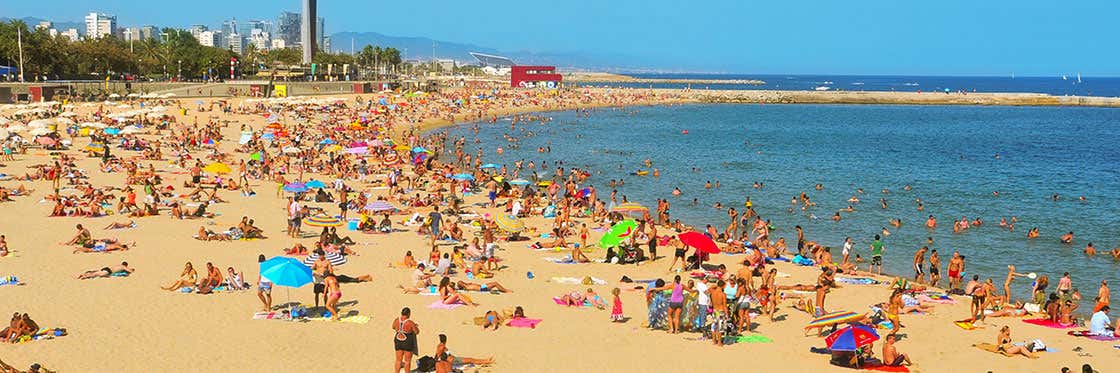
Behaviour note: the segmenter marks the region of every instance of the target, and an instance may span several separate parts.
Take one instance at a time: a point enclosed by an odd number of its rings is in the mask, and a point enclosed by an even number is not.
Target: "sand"
[[[27,182],[34,194],[0,204],[0,234],[6,235],[14,254],[0,259],[0,275],[17,275],[26,286],[0,286],[0,312],[28,312],[41,326],[66,327],[70,335],[56,339],[0,346],[0,360],[24,369],[34,361],[57,371],[128,371],[374,371],[391,369],[392,356],[390,323],[406,305],[420,328],[420,355],[433,353],[439,333],[447,334],[453,354],[479,358],[493,356],[497,363],[480,371],[507,372],[644,371],[696,371],[709,368],[754,371],[844,371],[828,364],[828,356],[809,352],[810,347],[824,347],[823,338],[805,335],[801,329],[811,317],[785,303],[778,308],[779,322],[760,321],[755,331],[775,340],[766,344],[737,344],[718,348],[692,334],[672,335],[642,328],[646,313],[643,292],[622,292],[626,323],[609,323],[609,311],[560,307],[550,297],[587,286],[549,283],[551,276],[596,276],[610,283],[592,288],[609,300],[608,294],[622,275],[638,278],[670,278],[665,259],[637,266],[602,264],[563,265],[546,262],[543,257],[561,254],[528,250],[523,243],[502,243],[499,253],[508,267],[494,278],[515,293],[474,297],[482,306],[443,310],[427,309],[436,297],[401,294],[396,285],[409,283],[409,270],[386,268],[407,250],[426,258],[426,239],[411,231],[379,236],[339,230],[357,241],[355,256],[338,271],[346,275],[373,274],[372,283],[343,284],[342,310],[372,317],[368,324],[250,320],[261,306],[254,291],[201,295],[170,292],[158,288],[175,280],[186,261],[202,269],[206,262],[243,271],[248,282],[257,282],[257,255],[276,256],[297,241],[284,236],[284,201],[275,195],[272,182],[252,182],[259,195],[246,198],[230,191],[220,194],[231,203],[216,205],[212,230],[235,225],[242,216],[252,216],[271,238],[260,241],[202,242],[190,239],[204,221],[179,221],[163,216],[136,219],[137,229],[104,232],[101,227],[126,218],[47,218],[52,204],[38,202],[51,188],[46,181]],[[902,317],[904,337],[896,346],[915,361],[914,371],[987,371],[1008,372],[1055,371],[1089,362],[1103,372],[1120,361],[1111,343],[1068,337],[1064,331],[1027,324],[1013,318],[996,318],[988,328],[965,332],[951,323],[967,316],[968,300],[960,297],[955,305],[939,305],[934,314]],[[1040,338],[1060,352],[1041,353],[1041,359],[1008,358],[974,348],[972,343],[993,342],[1001,325],[1011,325],[1015,341]],[[70,239],[78,222],[87,225],[95,237],[116,237],[139,244],[134,250],[104,254],[75,254],[58,243]],[[487,311],[523,306],[529,317],[545,319],[536,329],[503,328],[495,332],[482,331],[469,320]],[[865,312],[870,304],[886,301],[887,287],[848,285],[829,294],[829,308]],[[138,271],[128,278],[75,280],[77,273],[116,264],[126,260]],[[778,279],[779,284],[812,283],[818,270],[779,263],[776,268],[794,277]],[[311,301],[311,286],[274,289],[274,304]],[[83,159],[79,164],[89,171],[94,185],[122,185],[124,175],[96,172],[96,159]],[[19,175],[29,165],[48,162],[48,156],[31,154],[6,163],[0,172]],[[236,122],[262,123],[258,116],[222,115]],[[741,257],[719,256],[713,260],[735,269]],[[186,175],[174,175],[166,183],[180,186]],[[236,125],[224,129],[225,136],[236,139]],[[547,223],[538,218],[528,223],[543,230]],[[602,258],[603,250],[590,251],[591,258]],[[515,108],[503,113],[544,108]],[[1092,356],[1078,356],[1075,346]],[[8,181],[0,184],[14,188],[19,183]],[[306,246],[315,239],[300,239]]]

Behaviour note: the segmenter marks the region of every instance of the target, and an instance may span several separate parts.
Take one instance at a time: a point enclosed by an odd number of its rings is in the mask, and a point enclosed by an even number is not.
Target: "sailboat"
[[[1062,80],[1068,80],[1067,76],[1063,74],[1062,77],[1061,75]]]
[[[1077,76],[1077,82],[1078,84],[1082,83],[1082,81],[1080,73],[1078,73]]]

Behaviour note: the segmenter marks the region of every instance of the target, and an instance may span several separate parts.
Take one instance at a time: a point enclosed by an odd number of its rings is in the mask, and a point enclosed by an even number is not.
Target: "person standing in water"
[[[925,284],[925,278],[923,270],[925,259],[925,255],[929,248],[924,246],[916,252],[914,258],[913,263],[915,274],[914,280],[921,284]]]

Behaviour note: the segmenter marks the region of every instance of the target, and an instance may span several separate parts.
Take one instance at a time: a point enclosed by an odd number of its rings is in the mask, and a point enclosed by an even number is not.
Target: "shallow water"
[[[832,247],[836,261],[845,236],[855,239],[857,252],[867,258],[871,237],[887,226],[885,266],[890,273],[911,274],[913,253],[931,236],[942,258],[942,270],[955,249],[967,257],[966,273],[990,277],[1000,286],[1008,264],[1018,265],[1018,271],[1050,275],[1052,291],[1063,271],[1071,271],[1075,284],[1089,300],[1095,295],[1101,279],[1114,280],[1118,265],[1106,253],[1120,243],[1119,197],[1120,193],[1120,110],[1091,108],[976,107],[962,106],[756,105],[690,105],[596,110],[587,118],[573,112],[547,113],[553,122],[523,124],[511,132],[508,118],[495,124],[480,124],[479,145],[470,124],[448,129],[454,139],[465,135],[471,155],[481,144],[485,161],[511,166],[518,159],[548,162],[547,176],[554,173],[558,159],[566,166],[588,167],[595,173],[590,183],[599,189],[601,198],[608,198],[610,179],[626,179],[618,194],[651,207],[657,198],[671,198],[673,217],[700,227],[711,223],[722,231],[728,223],[727,213],[711,206],[717,202],[740,209],[749,195],[757,211],[777,227],[774,238],[784,236],[795,249],[794,225],[803,226],[807,238]],[[985,225],[959,234],[952,233],[952,219],[981,217]],[[846,205],[858,187],[865,189],[853,213],[843,213],[840,223],[828,219]],[[806,211],[790,208],[790,199],[804,191],[819,205]],[[661,178],[630,176],[649,157],[661,174]],[[1017,298],[1026,296],[1032,281],[1020,278],[1012,286]],[[1000,218],[1019,217],[1013,233],[997,227]],[[1076,234],[1074,245],[1059,244],[1057,236],[1070,230]],[[1103,255],[1088,259],[1081,250],[1091,241]],[[930,213],[938,218],[939,228],[929,232],[923,224]],[[1042,236],[1034,241],[1025,239],[1028,228],[1039,226]],[[513,149],[502,134],[520,137],[520,149]],[[902,219],[902,228],[888,226],[890,217]],[[708,180],[722,184],[719,189],[704,189]],[[675,186],[685,192],[679,197],[668,197]],[[551,153],[537,153],[537,147],[551,145]],[[923,200],[925,211],[916,211],[916,198]],[[762,190],[751,188],[755,180],[766,184]],[[887,199],[888,209],[879,207],[879,198]],[[501,156],[493,151],[498,145],[506,148]],[[1063,196],[1058,202],[1049,198],[1054,192]],[[820,182],[824,190],[813,189]]]

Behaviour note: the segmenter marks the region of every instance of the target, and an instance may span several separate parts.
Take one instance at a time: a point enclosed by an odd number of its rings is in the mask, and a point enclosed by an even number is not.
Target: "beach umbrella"
[[[49,129],[45,128],[32,128],[29,132],[30,135],[35,136],[44,136],[54,132]],[[53,145],[53,140],[51,140],[50,144],[46,144],[41,142],[40,143],[44,145]]]
[[[500,168],[500,166],[496,164],[490,163],[480,166],[481,169],[495,169]]]
[[[611,212],[619,213],[625,216],[632,217],[640,217],[645,216],[648,212],[648,208],[634,202],[627,202],[616,206],[611,209]]]
[[[637,228],[637,224],[633,219],[628,219],[615,224],[609,229],[607,233],[603,235],[599,241],[599,246],[605,248],[618,246],[622,242],[630,237],[634,233]]]
[[[7,130],[13,133],[17,133],[27,131],[28,127],[21,124],[15,124],[7,127]]]
[[[357,147],[366,147],[370,146],[369,144],[364,141],[353,141],[347,146],[352,148]]]
[[[368,154],[369,152],[368,148],[366,147],[350,147],[352,148],[347,148],[346,151],[349,154]]]
[[[283,188],[284,191],[289,192],[297,193],[301,192],[305,192],[309,189],[307,187],[304,183],[298,182],[293,182],[286,184]]]
[[[396,210],[396,207],[389,203],[385,201],[381,200],[375,200],[366,204],[364,207],[365,210],[376,212]]]
[[[290,154],[295,154],[300,152],[301,150],[297,147],[290,146],[289,147],[285,147],[281,150],[285,153]]]
[[[0,140],[6,140],[10,135],[10,134],[6,129],[0,128]]]
[[[335,140],[328,138],[326,139],[324,139],[319,142],[320,145],[329,145],[334,144],[337,142]]]
[[[452,179],[459,180],[475,180],[475,178],[473,175],[464,173],[458,173],[460,174],[455,174],[451,176]]]
[[[393,150],[401,151],[406,150],[410,150],[411,148],[406,145],[402,144],[400,144],[393,147]]]
[[[347,263],[347,258],[336,251],[332,252],[326,252],[324,256],[331,265],[336,267]],[[307,265],[311,265],[320,258],[317,253],[312,253],[304,259],[303,263]]]
[[[852,324],[829,335],[825,340],[830,350],[837,351],[854,351],[857,349],[870,344],[879,339],[879,336],[873,328],[869,326],[861,324]]]
[[[517,217],[511,214],[500,214],[495,217],[495,222],[498,227],[504,231],[511,233],[517,233],[522,231],[525,227],[523,221]]]
[[[249,155],[249,159],[251,160],[260,161],[262,160],[262,157],[260,152],[254,152]]]
[[[384,145],[384,144],[381,140],[377,139],[374,139],[368,143],[368,146],[373,147],[379,147]]]
[[[520,186],[529,185],[531,182],[527,180],[523,179],[516,179],[508,181],[510,185]]]
[[[337,227],[342,225],[342,221],[339,219],[334,217],[323,215],[314,215],[304,219],[304,224],[313,227]]]
[[[686,245],[694,248],[699,252],[711,254],[716,254],[720,252],[718,245],[709,237],[701,233],[693,231],[678,234],[678,238]]]
[[[261,276],[266,278],[276,285],[297,288],[312,282],[312,272],[310,268],[299,261],[297,258],[282,257],[275,257],[260,263],[260,272]]]
[[[836,311],[824,314],[823,314],[814,318],[805,328],[806,330],[814,328],[821,328],[842,323],[855,321],[863,318],[863,315],[852,311]]]
[[[395,153],[391,153],[387,155],[382,159],[382,164],[386,166],[393,166],[401,163],[400,157]]]
[[[311,180],[305,184],[306,187],[310,189],[311,188],[323,188],[326,186],[322,181],[316,180]]]
[[[108,96],[108,98],[120,98],[121,96],[119,94],[113,93]]]
[[[428,152],[428,150],[422,147],[417,146],[417,147],[410,148],[413,153],[423,153]]]
[[[219,162],[215,162],[208,165],[203,168],[203,171],[209,173],[222,174],[226,174],[232,172],[232,169],[227,165],[223,163]]]

